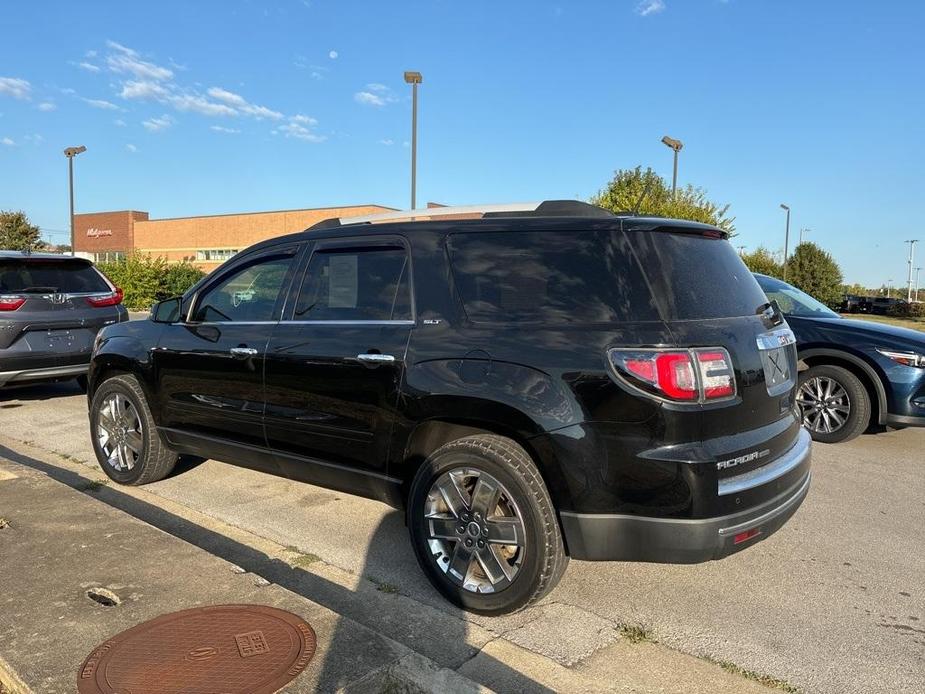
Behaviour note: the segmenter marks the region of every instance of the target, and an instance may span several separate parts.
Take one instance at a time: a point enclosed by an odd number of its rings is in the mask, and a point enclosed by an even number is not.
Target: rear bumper
[[[696,563],[720,559],[765,539],[782,527],[797,510],[807,495],[811,481],[809,437],[801,435],[797,445],[789,452],[799,458],[799,466],[806,471],[793,485],[763,504],[729,515],[703,519],[666,519],[617,514],[586,514],[564,511],[560,513],[563,532],[570,557],[582,560],[613,560],[667,563]],[[736,535],[755,530],[757,535],[736,544]]]
[[[38,381],[56,380],[74,377],[86,374],[89,367],[88,363],[74,365],[7,371],[0,371],[0,387],[7,385]]]

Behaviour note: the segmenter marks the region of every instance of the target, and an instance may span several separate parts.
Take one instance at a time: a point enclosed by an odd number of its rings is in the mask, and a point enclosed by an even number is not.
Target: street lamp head
[[[683,143],[679,140],[674,139],[666,135],[661,140],[661,142],[676,152],[680,152],[683,147]]]
[[[64,153],[67,158],[72,158],[81,153],[85,152],[87,148],[81,145],[82,146],[69,147],[64,150]]]
[[[783,209],[789,212],[790,208],[788,205],[781,203],[780,206]]]
[[[420,72],[412,71],[404,71],[404,81],[409,84],[419,84],[423,82],[422,76]]]

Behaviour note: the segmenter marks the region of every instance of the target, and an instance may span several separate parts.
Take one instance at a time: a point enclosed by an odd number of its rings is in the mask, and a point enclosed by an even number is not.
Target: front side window
[[[783,314],[799,317],[832,318],[838,318],[838,314],[834,312],[820,302],[804,292],[782,281],[768,277],[757,277],[759,284],[770,300],[776,300]]]
[[[312,257],[303,280],[293,320],[324,321],[379,321],[411,319],[411,300],[408,256],[404,248],[388,248],[362,249],[352,248],[315,251]]]
[[[249,322],[274,320],[276,306],[293,261],[293,256],[289,255],[281,256],[276,255],[264,257],[237,269],[206,290],[199,300],[195,317],[195,321],[214,322]]]

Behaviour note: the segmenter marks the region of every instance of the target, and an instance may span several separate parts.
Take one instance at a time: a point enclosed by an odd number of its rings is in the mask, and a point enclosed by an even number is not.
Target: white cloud
[[[8,137],[2,137],[4,138],[0,139],[0,144],[2,144],[6,146],[15,146],[16,143],[10,138]]]
[[[146,129],[152,132],[156,132],[164,130],[173,125],[174,121],[170,115],[165,114],[158,118],[153,118],[143,121],[142,124]]]
[[[328,54],[328,57],[332,60],[334,60],[338,58],[339,54],[336,50],[330,50]]]
[[[287,124],[281,125],[272,131],[275,134],[282,134],[288,138],[293,138],[314,143],[319,143],[325,141],[326,137],[313,132],[310,128],[317,124],[316,119],[301,114],[297,114],[289,119]]]
[[[219,87],[212,87],[207,90],[208,95],[215,99],[230,105],[239,107],[247,104],[247,102],[242,96]]]
[[[30,135],[26,135],[24,138],[25,141],[35,144],[40,144],[46,140],[41,134],[32,134]]]
[[[391,146],[394,144],[394,140],[387,138],[385,139],[380,139],[378,142],[379,144],[387,146]]]
[[[232,116],[236,115],[236,111],[227,105],[210,101],[204,97],[197,95],[184,94],[167,96],[166,101],[175,107],[178,111],[193,111],[208,116]]]
[[[124,127],[126,126],[126,122],[121,119],[117,119],[113,121],[114,125],[118,126],[119,127]]]
[[[130,144],[126,144],[126,150],[132,153],[134,153],[138,151],[136,146],[134,144],[128,143]]]
[[[165,99],[168,95],[167,89],[158,83],[150,81],[128,81],[122,84],[122,89],[119,96],[124,99]]]
[[[101,68],[94,64],[85,61],[78,63],[78,67],[87,71],[94,73],[100,72]]]
[[[211,126],[211,130],[222,133],[229,134],[236,134],[242,132],[238,129],[232,128],[216,125]]]
[[[68,95],[72,95],[76,93],[74,89],[70,88],[60,88],[61,93]]]
[[[107,41],[107,46],[114,51],[106,56],[106,63],[111,72],[123,74],[130,74],[138,79],[164,81],[172,79],[174,73],[169,69],[141,59],[137,51],[113,41]]]
[[[105,100],[100,99],[96,99],[82,98],[83,101],[89,105],[95,108],[106,110],[119,110],[119,107],[117,105]]]
[[[381,107],[385,105],[386,101],[380,96],[368,91],[361,91],[354,94],[354,99],[357,103],[377,107]]]
[[[659,13],[665,10],[666,6],[663,0],[641,0],[636,7],[636,13],[644,17],[653,14]]]
[[[41,103],[37,106],[38,110],[45,112],[55,111],[57,107],[53,102],[46,101]]]
[[[26,100],[30,99],[31,93],[31,84],[26,80],[20,78],[0,77],[0,95],[4,94],[20,100]]]
[[[382,93],[390,91],[386,85],[379,83],[371,83],[367,85],[367,89],[374,92],[378,92]]]

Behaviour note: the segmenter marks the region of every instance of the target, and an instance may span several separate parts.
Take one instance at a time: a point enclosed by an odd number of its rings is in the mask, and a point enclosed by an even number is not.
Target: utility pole
[[[918,301],[919,281],[919,273],[922,269],[922,267],[916,267],[915,284],[915,301]]]
[[[804,232],[807,233],[811,231],[811,229],[802,227],[800,229],[799,243],[801,246],[803,242]]]
[[[918,241],[918,239],[913,239],[903,242],[909,244],[910,248],[908,262],[909,267],[908,272],[907,300],[912,302],[913,278],[914,252],[915,245]]]
[[[76,253],[75,242],[74,219],[74,199],[73,176],[73,161],[76,156],[86,151],[86,146],[68,147],[63,151],[68,160],[69,190],[70,214],[70,236],[71,254],[73,257]]]
[[[423,81],[421,73],[413,71],[405,71],[404,76],[405,82],[412,85],[412,130],[411,153],[411,210],[416,209],[416,180],[417,124],[418,85]]]
[[[791,211],[789,206],[783,203],[779,206],[786,211],[785,243],[784,250],[784,257],[782,273],[783,275],[783,279],[786,283],[787,277],[787,266],[789,246],[790,215]]]

